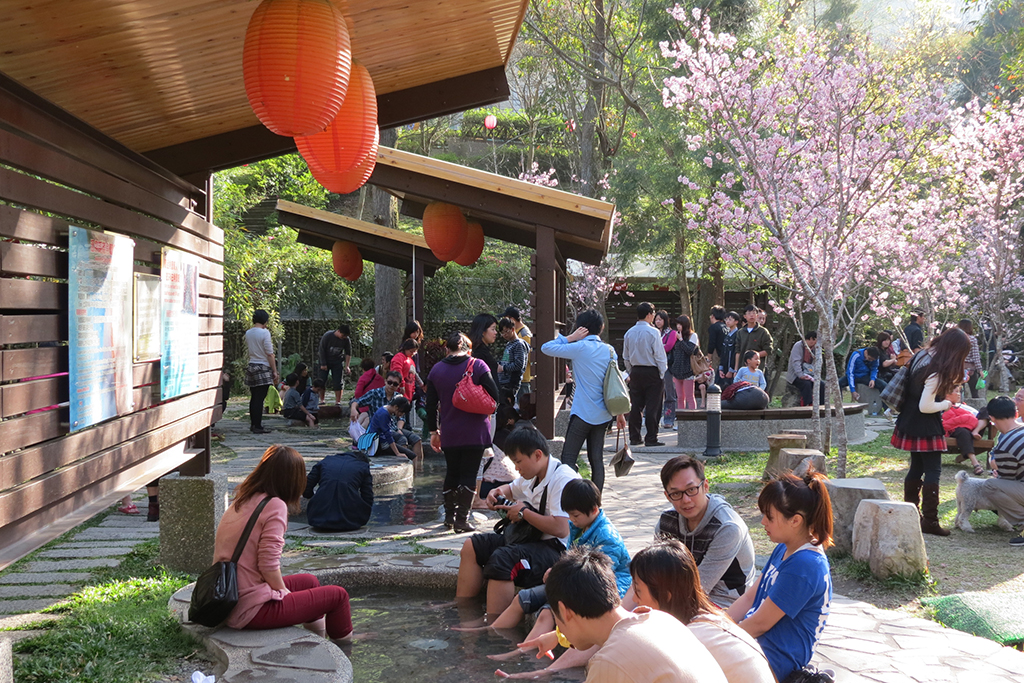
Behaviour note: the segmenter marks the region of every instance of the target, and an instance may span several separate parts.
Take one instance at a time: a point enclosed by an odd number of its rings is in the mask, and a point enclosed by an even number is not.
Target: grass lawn
[[[848,556],[830,555],[836,592],[886,608],[901,608],[920,613],[919,597],[974,591],[1013,593],[1024,591],[1024,572],[1021,549],[1008,545],[1010,534],[997,528],[995,513],[974,512],[971,519],[976,532],[969,533],[954,529],[949,537],[924,536],[929,558],[930,579],[917,582],[878,582],[871,577],[864,563],[858,563]],[[719,462],[707,464],[707,473],[713,491],[726,497],[748,523],[757,554],[769,554],[773,547],[761,527],[757,499],[766,453],[728,454]],[[868,444],[851,447],[847,462],[847,477],[872,477],[883,481],[892,500],[903,500],[903,482],[908,460],[907,454],[889,446],[890,433],[884,432]],[[945,454],[943,460],[940,501],[940,522],[951,530],[956,511],[954,474],[970,464],[953,465],[954,454]],[[836,467],[834,450],[829,460],[830,472]]]

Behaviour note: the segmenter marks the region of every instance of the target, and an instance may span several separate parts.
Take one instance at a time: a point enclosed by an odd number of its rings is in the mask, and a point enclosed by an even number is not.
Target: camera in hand
[[[495,506],[502,506],[506,507],[512,505],[512,502],[510,501],[502,495],[497,495],[495,501]]]

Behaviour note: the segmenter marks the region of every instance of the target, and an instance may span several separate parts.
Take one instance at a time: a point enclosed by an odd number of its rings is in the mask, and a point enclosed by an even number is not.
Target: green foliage
[[[548,113],[535,118],[524,113],[506,109],[488,109],[471,110],[464,113],[461,128],[461,136],[466,138],[489,139],[493,137],[502,140],[520,140],[528,138],[531,132],[531,125],[536,125],[536,134],[535,144],[564,145],[565,119],[556,114]],[[495,115],[498,125],[492,130],[487,130],[483,123],[487,115]]]
[[[530,284],[530,252],[528,248],[488,238],[485,242],[484,252],[476,264],[470,267],[463,267],[451,262],[437,272],[425,285],[425,316],[427,321],[441,321],[455,319],[468,319],[480,312],[486,311],[500,313],[509,305],[516,305],[522,310],[529,310]]]

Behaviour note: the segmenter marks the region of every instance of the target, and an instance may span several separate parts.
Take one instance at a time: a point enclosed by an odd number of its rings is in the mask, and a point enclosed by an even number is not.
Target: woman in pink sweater
[[[257,520],[237,564],[239,601],[225,624],[231,628],[260,630],[302,624],[315,633],[336,640],[347,640],[353,634],[348,592],[339,586],[321,586],[312,574],[281,575],[280,564],[289,509],[297,510],[306,482],[305,462],[294,448],[274,444],[267,449],[258,465],[236,490],[234,503],[224,514],[217,530],[214,561],[229,561],[251,515],[262,499],[271,498]]]

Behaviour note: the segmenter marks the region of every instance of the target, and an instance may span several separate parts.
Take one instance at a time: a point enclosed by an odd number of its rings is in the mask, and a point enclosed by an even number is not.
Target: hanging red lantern
[[[484,120],[484,125],[487,130],[492,130],[496,127],[497,123],[497,119],[495,115],[487,115]]]
[[[466,220],[459,208],[453,205],[434,201],[425,208],[422,221],[424,238],[431,250],[437,258],[443,261],[450,261],[460,254],[465,244],[468,229]]]
[[[332,247],[332,259],[334,272],[340,277],[351,279],[350,274],[356,271],[357,267],[360,274],[362,270],[362,259],[360,251],[356,245],[347,241],[337,240]]]
[[[353,167],[346,171],[339,173],[314,169],[310,164],[310,171],[313,176],[323,187],[336,194],[348,194],[356,191],[364,185],[372,174],[376,164],[379,139],[379,129],[375,128],[373,142],[369,153]]]
[[[482,227],[479,223],[473,222],[467,223],[467,235],[465,244],[459,255],[454,258],[455,263],[464,266],[471,266],[478,260],[482,253],[484,246],[484,235]]]
[[[334,119],[346,98],[351,68],[350,40],[345,18],[330,0],[263,0],[252,15],[246,33],[243,51],[243,74],[246,93],[253,111],[262,123],[274,133],[285,136],[307,135],[321,131]]]
[[[350,272],[344,276],[346,280],[353,282],[357,281],[361,276],[363,272],[364,266],[361,256],[358,261]]]
[[[295,141],[299,151],[311,169],[339,173],[350,170],[366,157],[373,143],[377,124],[377,103],[374,85],[369,73],[362,64],[355,62],[352,66],[352,73],[344,103],[334,119],[323,131],[305,136],[296,136]]]

